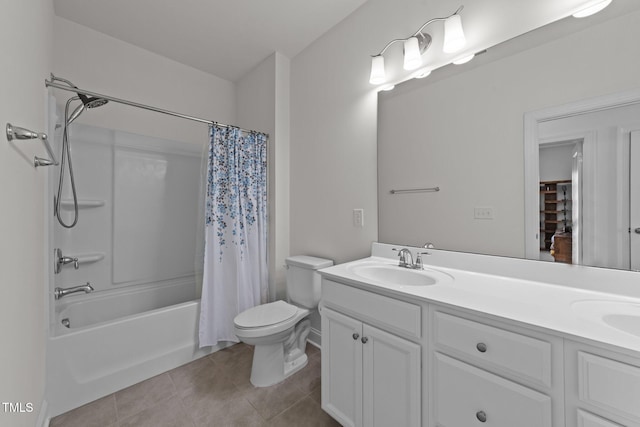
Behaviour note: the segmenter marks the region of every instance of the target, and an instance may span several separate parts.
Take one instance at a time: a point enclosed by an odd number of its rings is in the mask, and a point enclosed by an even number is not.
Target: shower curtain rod
[[[59,89],[79,94],[87,95],[93,97],[102,98],[110,101],[135,107],[173,116],[211,125],[217,125],[223,127],[234,127],[230,125],[219,123],[204,119],[151,106],[135,102],[109,96],[74,87],[71,87],[56,83],[45,79],[45,86]],[[254,131],[242,128],[238,128],[243,131],[248,132],[252,132]]]

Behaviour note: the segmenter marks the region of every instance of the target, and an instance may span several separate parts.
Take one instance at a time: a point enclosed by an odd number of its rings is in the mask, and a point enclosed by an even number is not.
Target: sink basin
[[[572,309],[583,318],[587,318],[598,321],[608,326],[623,332],[640,337],[640,303],[621,301],[593,300],[576,301],[572,305]]]
[[[603,321],[607,324],[615,328],[627,333],[635,335],[640,337],[640,313],[636,315],[608,315],[603,317]],[[638,309],[640,312],[640,307]]]
[[[432,270],[415,270],[387,264],[368,263],[366,264],[356,264],[351,269],[353,273],[367,280],[378,282],[388,285],[403,286],[430,286],[446,280],[452,280],[452,278],[444,273]]]

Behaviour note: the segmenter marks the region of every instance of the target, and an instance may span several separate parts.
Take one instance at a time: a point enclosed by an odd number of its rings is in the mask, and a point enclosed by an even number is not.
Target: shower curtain
[[[239,342],[233,331],[233,318],[241,312],[256,305],[266,302],[268,289],[267,242],[267,135],[259,132],[247,132],[235,127],[215,125],[210,126],[210,140],[206,173],[204,263],[199,335],[199,347],[212,346],[221,341]]]

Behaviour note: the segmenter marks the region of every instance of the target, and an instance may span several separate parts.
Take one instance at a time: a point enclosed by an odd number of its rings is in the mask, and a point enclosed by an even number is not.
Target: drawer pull
[[[476,413],[476,417],[478,420],[479,421],[483,423],[486,422],[487,418],[486,413],[483,411],[479,411]]]
[[[357,340],[359,338],[359,334],[357,333],[353,333],[352,337],[353,337],[354,340]]]
[[[362,337],[361,340],[362,343],[365,344],[368,342],[368,338],[366,337]]]
[[[486,344],[481,342],[476,345],[477,350],[482,353],[485,353],[487,350],[487,346]]]

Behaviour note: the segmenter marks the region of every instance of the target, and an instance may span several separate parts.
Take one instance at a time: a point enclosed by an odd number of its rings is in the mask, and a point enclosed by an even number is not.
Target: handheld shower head
[[[104,105],[109,102],[107,99],[94,97],[88,97],[82,94],[78,93],[78,97],[73,97],[66,102],[69,103],[75,100],[80,100],[83,102],[77,106],[68,118],[66,122],[67,126],[72,123],[75,119],[79,117],[84,110],[88,108],[96,108]]]
[[[96,108],[104,105],[109,102],[108,101],[107,99],[95,97],[89,97],[85,95],[78,93],[78,96],[83,103],[83,105],[87,108]]]
[[[70,101],[81,100],[82,104],[75,109],[72,113],[67,120],[67,126],[78,117],[83,112],[85,108],[96,108],[106,104],[109,100],[102,98],[92,97],[76,92],[77,96],[70,99]],[[51,81],[58,81],[62,82],[66,84],[70,87],[74,89],[78,89],[78,87],[68,80],[54,75],[52,72],[51,77]]]
[[[79,117],[81,113],[85,110],[85,105],[86,104],[82,103],[81,104],[77,106],[69,117],[68,117],[66,122],[66,126],[69,126],[75,119]],[[75,97],[68,101],[74,100],[72,99],[76,99],[79,97]]]

